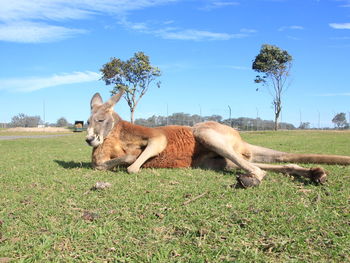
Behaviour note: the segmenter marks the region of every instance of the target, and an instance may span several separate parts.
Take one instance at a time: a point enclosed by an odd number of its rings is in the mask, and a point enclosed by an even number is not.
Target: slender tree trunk
[[[134,117],[135,109],[133,108],[134,109],[130,109],[130,121],[133,125],[134,123]]]
[[[279,118],[282,107],[281,106],[281,101],[279,100],[275,100],[274,104],[275,108],[275,118],[274,129],[276,132],[279,128]]]
[[[275,115],[274,129],[276,132],[278,130],[278,126],[279,126],[278,120],[279,116]]]

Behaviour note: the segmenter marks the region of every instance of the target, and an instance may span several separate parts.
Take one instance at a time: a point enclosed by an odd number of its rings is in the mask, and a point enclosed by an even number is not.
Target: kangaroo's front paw
[[[125,162],[129,164],[131,164],[136,161],[137,157],[133,155],[126,155],[125,158]]]
[[[309,174],[311,180],[316,183],[323,184],[325,183],[327,179],[327,175],[323,168],[317,167],[315,168],[311,168]]]
[[[131,174],[133,173],[137,173],[141,170],[139,169],[141,168],[135,167],[132,165],[127,168],[127,172]]]
[[[93,169],[103,171],[107,170],[107,168],[105,164],[100,164],[96,165],[98,164],[93,164],[92,167]]]

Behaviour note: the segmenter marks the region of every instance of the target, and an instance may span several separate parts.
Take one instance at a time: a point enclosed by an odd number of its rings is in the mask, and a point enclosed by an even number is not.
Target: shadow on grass
[[[55,162],[59,165],[65,169],[70,169],[83,168],[92,169],[91,163],[89,162],[78,162],[70,161],[54,160],[54,162]]]

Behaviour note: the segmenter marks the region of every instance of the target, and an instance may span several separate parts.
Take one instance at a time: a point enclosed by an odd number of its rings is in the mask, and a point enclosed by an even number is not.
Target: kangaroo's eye
[[[98,122],[102,123],[103,122],[105,121],[103,120],[98,120]]]

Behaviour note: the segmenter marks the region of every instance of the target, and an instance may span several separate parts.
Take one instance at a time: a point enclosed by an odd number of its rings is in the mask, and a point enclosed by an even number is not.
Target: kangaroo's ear
[[[124,93],[124,90],[122,89],[119,91],[120,92],[111,97],[107,103],[107,105],[108,103],[110,107],[114,107],[114,106],[120,99]]]
[[[103,104],[103,102],[102,98],[99,93],[95,93],[91,100],[90,106],[91,104],[91,109],[92,109],[96,106]]]

